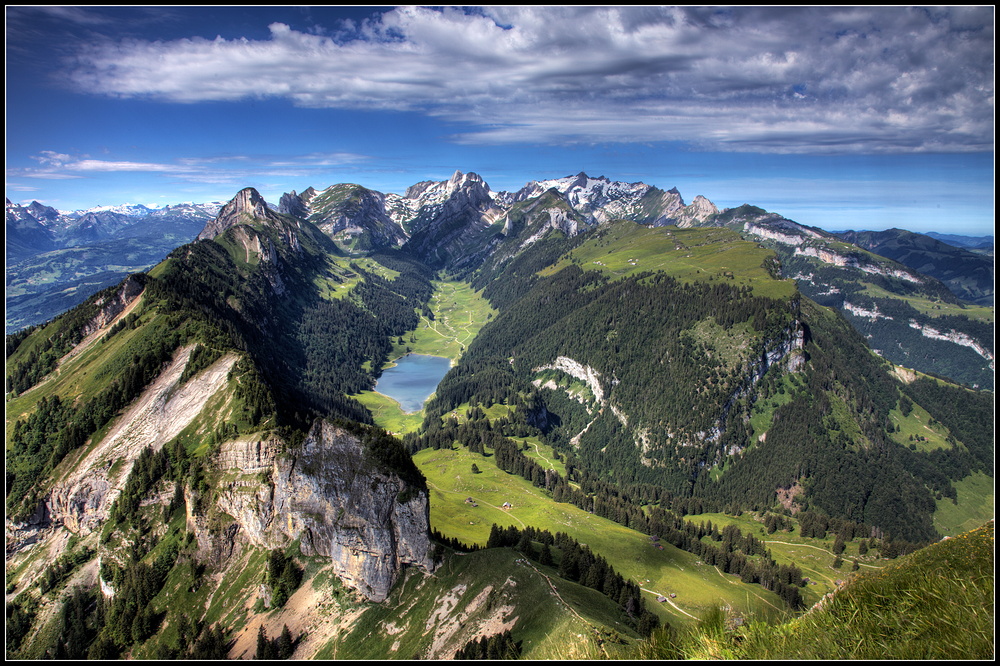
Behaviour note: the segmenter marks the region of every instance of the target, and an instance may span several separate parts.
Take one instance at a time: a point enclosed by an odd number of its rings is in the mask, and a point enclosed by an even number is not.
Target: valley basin
[[[399,403],[404,412],[411,413],[420,411],[425,401],[433,394],[441,380],[451,367],[450,359],[437,356],[410,353],[396,360],[394,366],[384,370],[375,387],[376,391],[391,398]]]

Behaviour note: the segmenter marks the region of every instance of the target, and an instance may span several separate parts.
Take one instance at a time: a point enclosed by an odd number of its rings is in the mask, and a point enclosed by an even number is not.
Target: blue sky
[[[678,189],[687,202],[701,193],[721,208],[749,203],[828,230],[903,228],[975,235],[994,233],[994,8],[576,7],[479,8],[269,7],[7,7],[6,194],[14,202],[38,201],[64,210],[127,203],[160,204],[228,200],[242,187],[254,186],[271,202],[284,192],[351,181],[379,191],[401,193],[414,182],[447,179],[455,169],[479,173],[494,190],[516,190],[527,182],[579,173]]]

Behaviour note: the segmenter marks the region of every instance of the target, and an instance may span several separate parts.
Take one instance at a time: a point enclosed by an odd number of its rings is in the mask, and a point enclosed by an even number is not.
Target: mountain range
[[[206,222],[217,214],[221,204],[177,204],[154,209],[140,205],[107,206],[84,210],[65,212],[34,202],[25,206],[8,201],[6,206],[6,328],[8,333],[30,325],[42,323],[91,296],[95,292],[118,283],[129,274],[146,270],[163,259],[170,250],[194,239]]]
[[[992,514],[993,404],[992,376],[992,307],[964,302],[937,278],[836,236],[749,205],[721,211],[701,196],[686,204],[677,191],[578,176],[530,183],[517,192],[494,193],[478,175],[456,172],[448,181],[416,183],[402,197],[348,184],[288,193],[273,208],[252,187],[242,190],[150,270],[130,275],[48,322],[7,335],[7,656],[81,658],[311,657],[448,658],[481,650],[488,656],[566,657],[583,639],[603,656],[629,658],[631,647],[726,604],[731,621],[775,622],[781,612],[798,613],[834,590],[845,557],[866,568],[977,525]],[[438,345],[453,363],[415,423],[401,427],[374,391],[380,374],[396,357]],[[802,555],[801,544],[831,556],[821,567]],[[41,206],[14,211],[44,227]],[[107,210],[108,234],[124,233]],[[910,363],[893,361],[893,342]]]
[[[580,175],[530,182],[516,192],[494,192],[478,175],[456,172],[448,181],[415,183],[404,195],[386,194],[348,183],[284,194],[273,210],[306,219],[324,231],[343,251],[361,253],[405,246],[431,265],[461,278],[495,251],[499,236],[507,239],[529,217],[536,227],[520,242],[529,244],[554,227],[570,236],[618,218],[652,226],[726,226],[778,252],[784,276],[794,278],[806,295],[840,309],[880,354],[897,363],[981,387],[992,387],[995,364],[991,314],[973,306],[993,307],[994,271],[993,258],[922,235],[896,229],[879,232],[823,232],[749,205],[722,211],[700,194],[688,205],[675,188],[666,191],[643,183],[626,183]],[[45,321],[95,291],[117,282],[130,272],[145,270],[182,242],[193,238],[222,204],[182,204],[155,209],[126,205],[63,213],[35,202],[27,206],[8,203],[7,332]]]

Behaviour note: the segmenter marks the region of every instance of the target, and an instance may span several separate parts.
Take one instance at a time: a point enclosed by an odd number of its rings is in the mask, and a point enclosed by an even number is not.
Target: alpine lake
[[[420,412],[424,403],[434,392],[440,382],[451,367],[450,359],[437,356],[410,353],[398,359],[393,366],[384,370],[376,385],[375,390],[397,402],[405,413]]]

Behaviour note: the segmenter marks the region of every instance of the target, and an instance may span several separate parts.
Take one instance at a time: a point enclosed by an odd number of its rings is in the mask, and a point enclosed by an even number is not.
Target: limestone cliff
[[[331,558],[336,572],[343,582],[373,601],[384,601],[404,565],[415,565],[427,571],[434,569],[430,556],[428,494],[377,462],[357,434],[321,420],[316,422],[300,447],[288,452],[279,439],[252,439],[225,443],[217,459],[222,481],[218,484],[217,507],[235,519],[234,537],[259,547],[276,548],[298,539],[303,553]]]

